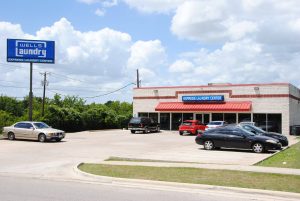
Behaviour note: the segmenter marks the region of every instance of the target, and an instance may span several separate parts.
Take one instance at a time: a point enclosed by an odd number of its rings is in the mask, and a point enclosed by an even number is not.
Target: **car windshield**
[[[33,123],[34,125],[37,129],[50,128],[48,125],[42,122],[36,122],[38,123]]]
[[[261,133],[265,133],[265,131],[258,127],[249,125],[248,126],[257,131]]]
[[[240,129],[244,132],[248,134],[249,135],[253,136],[257,134],[255,134],[243,128],[238,128]]]
[[[211,121],[213,122],[209,122],[208,125],[222,125],[222,122],[218,121]]]

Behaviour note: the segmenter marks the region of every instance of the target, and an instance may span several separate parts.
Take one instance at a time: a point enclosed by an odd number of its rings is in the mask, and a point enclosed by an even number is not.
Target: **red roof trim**
[[[216,103],[202,103],[186,104],[182,102],[162,102],[157,105],[155,109],[155,111],[205,111],[230,111],[234,112],[243,111],[250,111],[251,109],[252,102],[248,101],[229,101],[227,102],[222,103],[224,104]]]

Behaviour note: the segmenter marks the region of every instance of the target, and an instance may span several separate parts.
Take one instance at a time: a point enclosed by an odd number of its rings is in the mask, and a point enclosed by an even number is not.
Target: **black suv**
[[[133,117],[128,124],[128,130],[131,130],[131,133],[135,133],[137,131],[142,131],[143,133],[154,132],[158,132],[160,131],[160,127],[159,123],[155,122],[152,118],[144,117]]]

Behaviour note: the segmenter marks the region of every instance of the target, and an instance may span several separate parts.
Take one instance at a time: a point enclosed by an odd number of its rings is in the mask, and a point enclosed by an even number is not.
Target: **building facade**
[[[288,135],[290,132],[290,126],[295,125],[300,125],[300,90],[296,87],[288,83],[271,83],[267,84],[211,84],[200,86],[153,87],[134,88],[133,103],[133,116],[148,116],[158,121],[161,125],[161,129],[168,130],[177,130],[182,121],[189,119],[196,119],[206,123],[211,121],[222,120],[232,123],[237,123],[245,121],[255,122],[256,125],[267,131],[279,132]]]

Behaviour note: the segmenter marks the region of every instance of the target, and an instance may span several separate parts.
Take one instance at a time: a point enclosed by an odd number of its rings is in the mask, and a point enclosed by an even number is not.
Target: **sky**
[[[56,57],[55,64],[33,64],[33,92],[34,96],[42,97],[43,92],[41,83],[42,73],[48,72],[47,76],[48,84],[45,96],[52,98],[56,92],[63,97],[68,95],[82,98],[88,102],[104,103],[109,100],[114,100],[132,102],[132,90],[136,85],[136,69],[139,69],[142,86],[188,86],[207,85],[207,83],[231,83],[235,84],[287,82],[300,88],[300,1],[295,0],[151,0],[34,0],[1,0],[0,12],[0,94],[21,99],[29,93],[29,63],[6,63],[6,38],[42,40],[54,40],[56,47]]]

